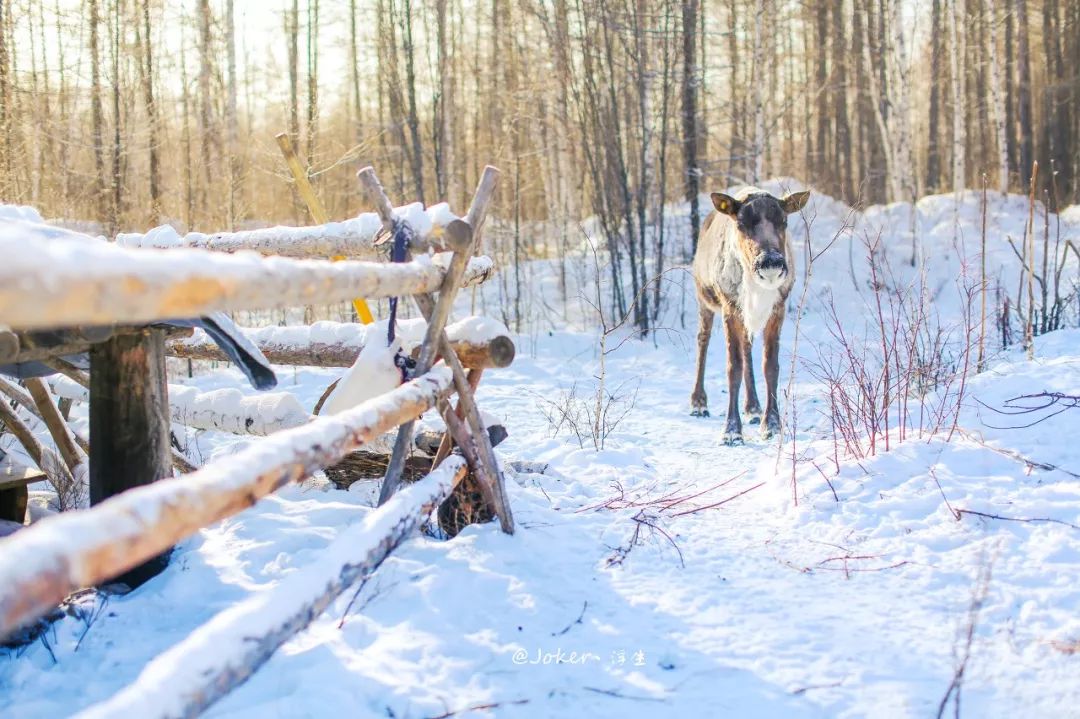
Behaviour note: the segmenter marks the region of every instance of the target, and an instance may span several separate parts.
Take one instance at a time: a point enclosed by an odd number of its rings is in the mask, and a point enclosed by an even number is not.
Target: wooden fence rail
[[[245,335],[259,348],[272,364],[327,367],[350,367],[366,342],[368,328],[346,323],[321,322],[311,327],[267,327],[243,330]],[[515,357],[516,349],[507,329],[499,322],[488,321],[477,331],[470,319],[447,326],[447,336],[464,367],[472,369],[509,367]],[[193,359],[226,361],[227,356],[205,332],[197,331],[190,337],[167,343],[166,351],[170,356]],[[420,345],[425,324],[421,318],[399,321],[398,337],[402,338],[405,349],[411,351]],[[385,341],[380,335],[376,341]]]
[[[401,264],[351,261],[338,262],[222,254],[203,250],[131,250],[96,241],[53,241],[46,246],[7,235],[0,237],[0,255],[9,259],[0,265],[0,322],[15,330],[22,330],[102,324],[139,323],[201,316],[211,312],[261,308],[277,308],[351,300],[357,293],[370,297],[404,296],[437,290],[442,284],[451,257],[445,254]],[[464,286],[485,281],[494,269],[487,256],[470,259],[462,279]],[[43,267],[52,267],[47,284],[36,279]],[[56,263],[58,253],[63,255],[63,263]]]

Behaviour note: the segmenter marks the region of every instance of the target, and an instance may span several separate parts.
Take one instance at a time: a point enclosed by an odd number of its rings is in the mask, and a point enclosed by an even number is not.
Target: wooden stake
[[[276,134],[276,139],[293,176],[297,191],[307,206],[312,219],[318,224],[322,225],[329,222],[329,216],[319,201],[311,185],[306,172],[300,163],[287,133]],[[358,318],[362,324],[370,324],[374,321],[372,314],[365,300],[361,298],[354,298],[352,302]],[[333,261],[339,261],[346,258],[342,256],[334,256]]]
[[[92,450],[90,457],[90,503],[96,505],[131,488],[147,485],[172,475],[169,434],[170,433],[163,332],[148,328],[143,333],[119,335],[91,348],[90,399],[89,415]],[[171,547],[118,576],[116,580],[135,588],[161,572],[167,565]]]

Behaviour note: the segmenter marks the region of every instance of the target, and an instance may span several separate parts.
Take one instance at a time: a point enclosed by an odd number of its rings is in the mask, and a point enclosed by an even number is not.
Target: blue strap
[[[391,262],[400,263],[404,262],[411,235],[411,229],[407,223],[402,220],[395,218],[394,222],[391,252],[390,258]],[[401,372],[403,383],[410,378],[412,369],[416,366],[415,360],[401,352],[395,354],[394,362]],[[388,304],[390,308],[387,339],[388,346],[392,345],[395,339],[398,297],[391,297]]]

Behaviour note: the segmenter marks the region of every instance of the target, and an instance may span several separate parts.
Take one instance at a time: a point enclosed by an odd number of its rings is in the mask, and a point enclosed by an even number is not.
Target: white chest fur
[[[749,336],[753,336],[763,330],[776,304],[780,299],[780,288],[772,289],[763,286],[746,277],[739,288],[739,302],[742,310],[743,320]]]

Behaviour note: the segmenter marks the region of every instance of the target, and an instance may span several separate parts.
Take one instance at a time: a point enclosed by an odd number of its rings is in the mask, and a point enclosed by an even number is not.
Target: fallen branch
[[[977,435],[961,428],[957,428],[957,432],[963,437],[970,440],[982,447],[996,453],[1024,464],[1030,469],[1035,468],[1047,471],[1058,471],[1080,480],[1080,474],[1053,464],[1029,458],[1014,450],[993,446]]]
[[[966,514],[990,519],[1026,523],[1051,523],[1063,525],[1075,529],[1080,530],[1080,526],[1066,521],[1050,518],[1037,517],[1031,518],[1021,518],[1004,516],[965,509],[956,509],[954,512],[959,520],[961,515]]]
[[[529,703],[528,699],[515,700],[502,702],[495,702],[477,705],[458,710],[450,711],[437,715],[425,718],[428,719],[447,719],[462,714],[499,708],[503,706],[508,706],[523,705]]]

